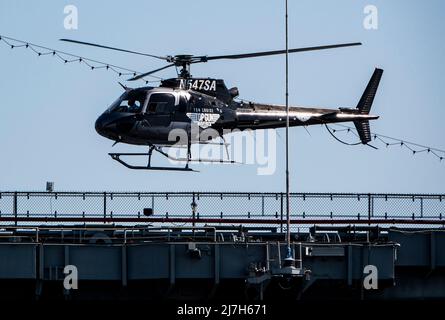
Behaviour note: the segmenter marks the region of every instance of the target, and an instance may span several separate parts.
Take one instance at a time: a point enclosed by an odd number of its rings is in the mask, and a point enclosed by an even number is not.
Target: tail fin
[[[367,120],[363,120],[365,121],[354,121],[354,124],[356,128],[358,134],[363,145],[368,143],[372,140],[371,135],[369,121]]]
[[[372,104],[379,85],[379,83],[384,70],[376,68],[356,108],[363,114],[369,114],[371,109]],[[354,121],[354,124],[359,135],[360,139],[363,144],[368,144],[372,140],[371,135],[369,122],[367,119],[362,121]]]
[[[363,94],[357,106],[357,108],[361,113],[365,114],[369,114],[373,101],[379,85],[379,83],[383,73],[383,70],[381,69],[376,68]]]

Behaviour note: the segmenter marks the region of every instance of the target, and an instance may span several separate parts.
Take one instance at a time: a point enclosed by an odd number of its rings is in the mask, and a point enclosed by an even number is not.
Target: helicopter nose
[[[105,136],[109,134],[110,134],[111,129],[112,125],[110,125],[110,120],[108,116],[103,114],[96,120],[95,124],[95,128],[98,134]]]
[[[95,130],[98,131],[96,132],[100,134],[102,133],[105,126],[105,122],[104,121],[103,116],[101,116],[96,120],[95,125]]]

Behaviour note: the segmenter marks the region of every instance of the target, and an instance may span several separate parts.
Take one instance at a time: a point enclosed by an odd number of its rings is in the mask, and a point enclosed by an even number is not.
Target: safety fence
[[[142,223],[165,223],[185,225],[192,224],[221,224],[242,225],[248,227],[274,227],[283,232],[286,222],[286,193],[211,192],[0,192],[0,224],[26,225],[39,223],[110,222],[133,224]],[[290,198],[291,223],[293,227],[312,224],[367,224],[405,227],[410,226],[443,228],[445,224],[445,195],[433,194],[369,194],[347,193],[291,193]]]

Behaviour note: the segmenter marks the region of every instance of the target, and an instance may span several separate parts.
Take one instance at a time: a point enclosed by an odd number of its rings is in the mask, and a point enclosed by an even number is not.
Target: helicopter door
[[[146,111],[149,116],[149,121],[152,126],[169,126],[174,114],[175,108],[175,95],[168,93],[152,93],[150,96]]]

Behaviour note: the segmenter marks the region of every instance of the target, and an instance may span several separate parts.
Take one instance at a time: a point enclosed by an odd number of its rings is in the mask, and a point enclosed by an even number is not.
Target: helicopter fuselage
[[[183,132],[192,142],[200,139],[195,134],[200,134],[205,130],[211,129],[220,136],[233,130],[281,128],[286,126],[286,108],[281,105],[263,104],[233,100],[238,94],[237,88],[227,89],[222,80],[210,79],[185,79],[177,78],[163,81],[160,87],[145,87],[134,89],[128,89],[96,120],[96,131],[101,135],[117,142],[139,145],[168,145],[177,144],[187,140],[177,138]],[[289,107],[289,126],[304,126],[351,121],[364,121],[379,118],[365,113],[355,108],[342,108],[336,109],[297,107]]]

